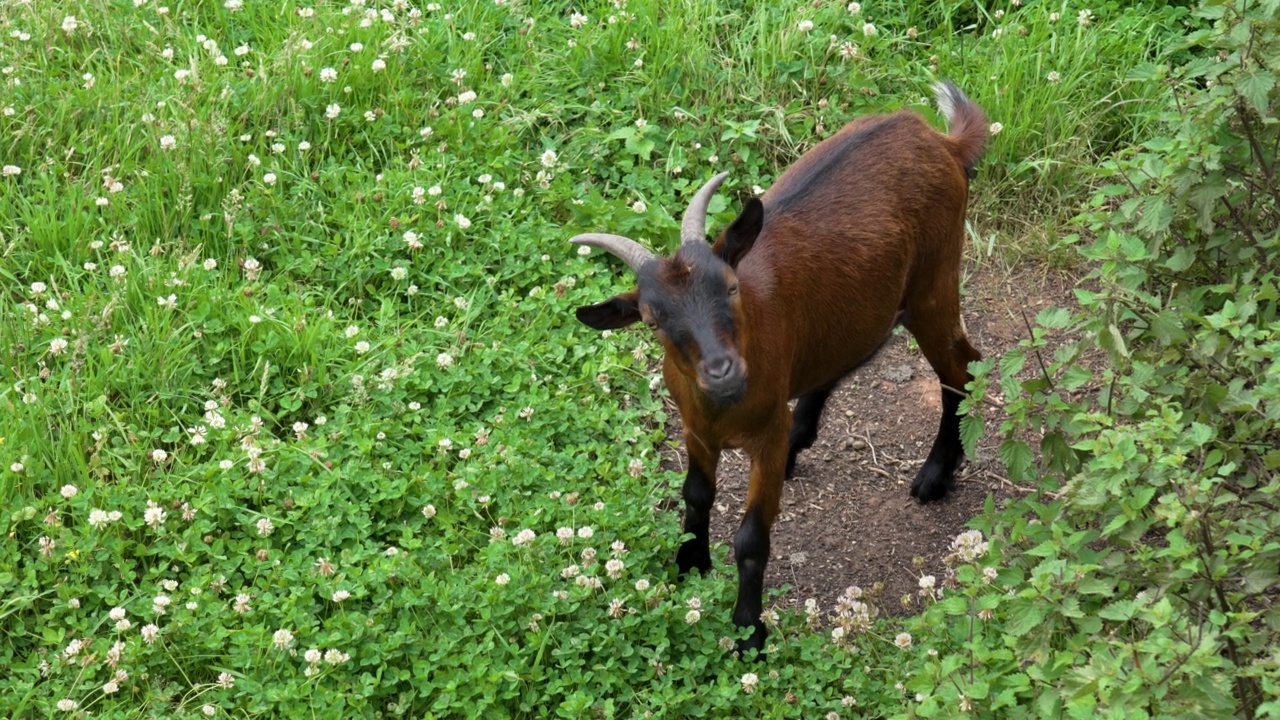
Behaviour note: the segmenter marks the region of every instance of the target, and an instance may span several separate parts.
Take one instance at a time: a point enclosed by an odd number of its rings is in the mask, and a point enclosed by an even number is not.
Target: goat
[[[641,320],[651,328],[664,348],[662,374],[681,415],[689,464],[682,495],[686,503],[683,529],[692,536],[679,547],[676,558],[679,573],[710,570],[709,523],[720,451],[727,448],[744,448],[751,460],[746,510],[733,544],[740,579],[733,623],[753,631],[737,644],[740,652],[763,649],[767,632],[761,620],[763,580],[784,480],[793,474],[798,453],[814,444],[824,404],[839,382],[874,355],[900,323],[911,332],[942,384],[942,417],[933,447],[909,490],[923,504],[943,497],[954,487],[954,472],[963,455],[957,410],[970,375],[967,364],[982,358],[969,342],[960,313],[959,282],[969,180],[987,142],[986,117],[982,110],[953,84],[939,82],[934,91],[952,132],[943,136],[912,111],[859,118],[800,157],[761,198],[749,198],[737,218],[709,246],[704,235],[708,202],[729,173],[717,174],[696,193],[682,219],[681,243],[675,255],[664,259],[627,237],[596,233],[577,235],[570,242],[601,248],[624,260],[639,278],[636,289],[575,311],[579,321],[597,330],[620,328]]]

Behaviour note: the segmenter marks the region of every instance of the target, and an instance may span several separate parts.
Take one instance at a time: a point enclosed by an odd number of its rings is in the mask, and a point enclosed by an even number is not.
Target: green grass
[[[1173,33],[1175,11],[1105,6],[1085,28],[1070,9],[1031,1],[999,20],[964,3],[870,3],[855,17],[841,4],[714,2],[549,3],[466,3],[414,14],[399,4],[320,5],[306,18],[294,7],[247,1],[236,13],[217,3],[87,1],[63,7],[40,3],[0,7],[4,83],[0,163],[21,169],[0,179],[0,437],[0,497],[8,517],[0,546],[0,709],[13,718],[57,715],[61,700],[108,717],[273,716],[310,710],[316,716],[595,716],[890,715],[941,710],[927,689],[895,689],[956,639],[912,621],[881,621],[843,646],[785,614],[768,665],[742,667],[724,654],[734,582],[722,547],[714,576],[677,583],[670,562],[680,537],[675,517],[658,509],[679,477],[659,471],[656,444],[664,436],[662,390],[653,382],[657,345],[637,331],[601,336],[578,328],[571,311],[630,283],[613,262],[575,254],[565,240],[577,230],[610,229],[668,247],[689,189],[725,167],[734,172],[714,210],[724,222],[753,184],[765,186],[798,154],[856,115],[925,104],[934,78],[955,78],[1002,126],[974,189],[977,226],[1007,236],[1023,217],[1052,230],[1089,188],[1088,165],[1141,130],[1145,85],[1120,81]],[[339,664],[305,659],[311,648],[348,654]],[[916,634],[915,650],[902,652],[892,638],[905,629]],[[92,510],[121,512],[119,521],[90,525]],[[600,589],[561,576],[573,564]],[[741,676],[759,672],[759,690],[743,693]],[[974,700],[979,713],[999,712],[996,699]],[[603,565],[614,554],[626,565],[611,578]],[[525,527],[538,535],[528,546],[510,541]],[[123,607],[129,627],[108,616]]]

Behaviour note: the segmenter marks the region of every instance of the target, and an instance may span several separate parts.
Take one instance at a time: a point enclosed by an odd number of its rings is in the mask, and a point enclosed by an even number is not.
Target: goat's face
[[[705,396],[718,406],[729,406],[741,401],[747,392],[747,367],[744,357],[747,338],[744,305],[735,268],[750,249],[763,224],[763,208],[758,199],[751,198],[740,216],[727,229],[716,253],[701,235],[702,218],[696,218],[697,235],[684,231],[681,248],[670,258],[660,258],[632,241],[618,236],[593,235],[579,236],[574,241],[604,247],[625,260],[638,275],[638,289],[577,310],[576,317],[585,324],[599,330],[620,328],[642,320],[653,330],[665,349],[667,364],[694,383]],[[685,226],[693,225],[687,212]]]
[[[707,245],[686,245],[670,259],[658,261],[640,273],[637,302],[640,317],[653,331],[663,346],[668,360],[680,374],[694,382],[701,391],[718,406],[732,405],[742,399],[746,391],[747,368],[744,359],[745,324],[738,280],[733,268],[714,254]]]

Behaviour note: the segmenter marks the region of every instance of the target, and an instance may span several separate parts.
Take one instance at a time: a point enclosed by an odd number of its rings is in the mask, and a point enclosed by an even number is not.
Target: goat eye
[[[726,293],[730,296],[738,295],[739,287],[737,283],[732,283],[734,284],[729,285]]]

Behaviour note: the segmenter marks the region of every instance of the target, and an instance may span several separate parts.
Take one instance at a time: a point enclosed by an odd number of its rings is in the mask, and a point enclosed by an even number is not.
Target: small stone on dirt
[[[882,376],[886,379],[892,382],[900,384],[910,381],[914,376],[914,370],[910,364],[898,364],[886,367],[883,371]]]

